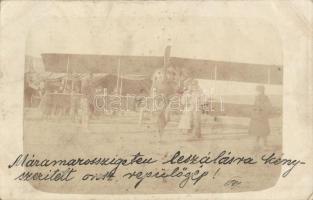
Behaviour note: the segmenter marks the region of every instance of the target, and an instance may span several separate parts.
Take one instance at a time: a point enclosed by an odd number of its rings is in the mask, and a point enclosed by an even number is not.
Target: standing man
[[[36,93],[36,89],[33,83],[33,75],[29,72],[25,74],[24,83],[24,106],[27,107],[31,107],[32,105],[32,98],[35,93]]]
[[[188,88],[184,93],[182,97],[182,102],[184,106],[183,114],[182,115],[179,123],[178,128],[187,133],[191,134],[193,138],[198,139],[202,138],[201,137],[201,107],[200,109],[201,103],[201,98],[202,92],[200,88],[197,80],[191,80],[189,84]]]
[[[250,123],[249,130],[249,134],[256,137],[256,148],[260,147],[262,140],[264,146],[267,146],[267,136],[270,134],[269,117],[271,113],[272,106],[268,96],[265,95],[265,90],[264,86],[260,85],[256,87],[257,95],[255,98],[255,102],[253,108]]]
[[[95,87],[93,85],[93,74],[91,73],[89,73],[87,78],[86,79],[82,81],[82,92],[83,96],[87,99],[88,109],[88,114],[89,118],[93,118],[95,109],[94,110],[94,105]]]
[[[93,74],[91,73],[89,73],[87,78],[83,80],[82,81],[82,93],[83,95],[81,101],[82,119],[82,124],[84,128],[87,128],[89,119],[92,118],[94,111],[94,107],[93,103],[94,97],[94,88],[92,83],[93,79]]]

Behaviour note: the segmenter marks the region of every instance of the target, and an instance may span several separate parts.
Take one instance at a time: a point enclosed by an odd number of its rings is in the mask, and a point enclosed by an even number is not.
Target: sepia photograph
[[[308,0],[286,1],[269,0],[247,1],[243,0],[177,1],[114,1],[48,0],[10,1],[2,0],[0,4],[0,135],[0,200],[172,200],[313,200],[313,147],[313,92],[313,45],[313,3]]]
[[[228,156],[224,159],[233,159],[234,165],[225,165],[220,171],[219,164],[199,166],[208,170],[214,180],[214,173],[220,173],[219,178],[208,186],[207,182],[196,181],[192,177],[182,185],[178,179],[160,178],[145,178],[142,184],[122,168],[118,171],[124,178],[117,178],[115,184],[111,184],[105,169],[98,166],[81,167],[76,173],[81,174],[92,168],[93,175],[86,177],[87,181],[75,180],[68,182],[52,182],[44,183],[30,180],[32,186],[41,191],[64,193],[170,193],[237,192],[261,190],[274,186],[281,173],[281,165],[268,166],[263,164],[249,165],[243,168],[240,162],[249,156],[265,155],[269,158],[282,156],[282,108],[283,66],[281,40],[274,27],[267,23],[249,19],[182,17],[173,18],[155,17],[140,18],[132,17],[101,19],[70,19],[66,21],[56,18],[39,22],[29,32],[26,44],[24,84],[24,110],[23,131],[24,155],[15,161],[16,163],[33,159],[39,161],[47,157],[58,160],[77,158],[122,157],[132,157],[138,152],[139,157],[149,156],[165,162],[173,156],[181,156],[186,158],[192,154],[199,156],[210,156],[217,159]],[[159,170],[171,174],[172,168],[165,169],[162,165],[155,164],[147,167],[139,166],[133,169]],[[237,177],[235,181],[243,183],[238,187],[222,187],[230,177]],[[191,165],[187,168],[179,167],[182,174],[193,173],[200,167]],[[71,172],[67,166],[62,168],[65,175]],[[44,174],[49,174],[45,168],[37,168]],[[91,181],[94,177],[102,181]],[[152,187],[157,181],[158,187]],[[89,29],[83,28],[88,23]],[[93,49],[86,48],[93,45]]]

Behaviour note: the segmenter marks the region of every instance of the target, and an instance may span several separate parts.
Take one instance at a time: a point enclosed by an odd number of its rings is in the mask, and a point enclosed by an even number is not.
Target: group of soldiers
[[[201,121],[202,105],[198,102],[201,102],[201,97],[203,94],[197,80],[193,78],[189,72],[185,69],[177,69],[170,65],[169,67],[160,69],[155,72],[152,78],[153,81],[152,86],[158,94],[160,94],[164,96],[166,100],[164,106],[159,109],[156,113],[157,121],[157,128],[161,138],[165,128],[170,119],[170,112],[168,109],[172,96],[176,94],[179,94],[184,105],[184,108],[177,128],[188,134],[195,139],[199,139],[202,137],[201,130]],[[269,97],[265,93],[265,87],[259,84],[256,88],[257,93],[250,115],[250,120],[248,132],[250,136],[256,137],[256,147],[268,145],[267,138],[271,131],[270,128],[269,119],[273,110]]]
[[[202,138],[201,129],[201,104],[199,104],[199,100],[203,94],[197,80],[193,78],[188,70],[183,68],[177,69],[169,64],[167,68],[160,68],[156,70],[152,76],[151,94],[150,98],[154,96],[161,96],[164,98],[153,99],[154,103],[159,104],[158,109],[150,112],[155,120],[156,127],[161,139],[168,123],[171,119],[171,112],[169,106],[173,96],[179,96],[184,108],[181,113],[179,122],[177,126],[178,129],[196,139]],[[84,128],[88,129],[89,120],[93,118],[96,112],[94,99],[96,94],[96,89],[92,83],[94,78],[91,72],[86,79],[82,79],[79,87],[68,89],[66,84],[61,93],[51,92],[53,93],[42,95],[40,106],[44,118],[48,118],[56,113],[60,113],[59,117],[67,113],[72,116],[74,120],[78,120]],[[263,142],[266,146],[268,136],[270,132],[269,121],[269,117],[271,110],[271,104],[269,99],[265,94],[265,90],[264,86],[257,86],[258,94],[255,99],[255,103],[251,115],[249,130],[250,135],[256,136],[257,143]],[[26,108],[29,104],[31,95],[35,90],[26,79],[25,98],[25,102]],[[142,122],[145,109],[141,108],[139,116],[139,123]],[[161,100],[163,102],[157,102]]]
[[[157,95],[162,95],[162,104],[159,108],[155,113],[156,118],[157,129],[161,139],[167,124],[170,120],[170,115],[171,111],[169,107],[171,101],[173,97],[179,96],[184,108],[178,125],[178,129],[182,130],[183,132],[191,134],[191,136],[197,139],[201,138],[201,110],[199,100],[201,98],[202,92],[196,79],[192,78],[190,71],[187,69],[182,68],[178,69],[169,64],[167,68],[161,68],[155,71],[152,77],[152,87],[156,94]]]

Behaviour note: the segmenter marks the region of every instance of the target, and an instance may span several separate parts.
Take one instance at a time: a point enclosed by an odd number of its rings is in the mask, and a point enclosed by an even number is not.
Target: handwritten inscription
[[[298,166],[306,163],[300,160],[283,158],[275,153],[265,154],[259,157],[245,156],[236,156],[230,151],[225,150],[215,154],[209,152],[205,155],[191,154],[185,154],[180,151],[177,151],[165,160],[159,160],[145,155],[140,152],[132,155],[128,158],[120,157],[106,157],[84,158],[58,159],[55,160],[46,158],[42,159],[38,159],[35,155],[25,154],[20,154],[12,163],[8,165],[8,168],[20,167],[24,167],[26,171],[17,176],[14,180],[21,181],[61,181],[68,182],[77,179],[90,182],[97,181],[106,181],[110,182],[117,177],[133,182],[135,189],[144,184],[145,180],[159,180],[165,182],[171,179],[176,180],[179,188],[183,188],[189,184],[194,186],[208,177],[212,180],[217,179],[224,167],[231,166],[245,167],[259,165],[270,165],[275,166],[280,165],[290,167],[282,173],[282,177],[286,177]],[[240,187],[242,180],[240,176],[233,176],[224,183],[224,187],[230,188],[231,190]],[[106,167],[102,173],[92,171],[78,175],[77,173],[82,166]],[[123,171],[119,172],[122,167]],[[35,171],[41,169],[41,171]]]
[[[146,178],[157,178],[155,179],[162,178],[178,178],[182,177],[184,179],[179,183],[179,187],[182,188],[189,182],[187,181],[193,181],[193,185],[196,185],[203,177],[207,176],[209,172],[208,171],[204,171],[196,170],[194,172],[190,172],[187,167],[185,167],[181,169],[180,167],[176,167],[176,168],[168,172],[163,169],[160,171],[155,172],[151,171],[144,173],[140,171],[139,172],[133,171],[135,172],[125,174],[123,177],[128,177],[128,179],[135,178],[138,180],[134,187],[137,188],[142,181]]]

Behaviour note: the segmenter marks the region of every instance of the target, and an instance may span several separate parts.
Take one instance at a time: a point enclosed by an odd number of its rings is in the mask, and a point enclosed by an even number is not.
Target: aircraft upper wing
[[[108,55],[94,55],[72,54],[64,54],[49,53],[45,54],[42,54],[43,61],[46,71],[61,73],[71,72],[78,73],[100,73],[117,74],[118,65],[120,68],[121,74],[127,75],[128,74],[136,74],[140,75],[151,76],[157,68],[163,67],[164,57],[162,56],[130,56]],[[275,65],[267,65],[242,63],[227,62],[208,60],[174,57],[170,57],[170,62],[174,67],[183,68],[192,68],[192,76],[199,79],[205,79],[231,81],[247,82],[269,84],[276,84],[281,85],[283,82],[283,67]]]
[[[185,58],[171,57],[171,61],[175,67],[176,66],[186,68],[192,67],[192,75],[197,78],[202,79],[220,80],[229,81],[250,82],[255,83],[272,84],[276,84],[281,85],[283,82],[283,67],[275,65],[266,65],[245,63],[225,62],[220,61],[206,60]]]
[[[45,70],[48,71],[59,73],[73,72],[76,73],[99,73],[116,74],[117,72],[118,66],[120,66],[121,72],[123,74],[132,74],[149,75],[153,73],[155,69],[163,66],[163,57],[149,56],[127,56],[105,55],[93,55],[71,54],[42,54],[43,62],[45,66]]]

